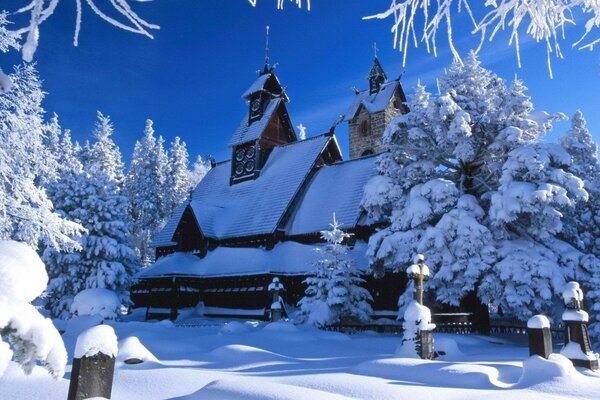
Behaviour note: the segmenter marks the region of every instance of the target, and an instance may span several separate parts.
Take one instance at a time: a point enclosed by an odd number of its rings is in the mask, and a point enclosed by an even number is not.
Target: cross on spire
[[[377,46],[375,41],[373,45],[374,53],[374,58],[377,58],[377,54],[379,49],[378,50]]]

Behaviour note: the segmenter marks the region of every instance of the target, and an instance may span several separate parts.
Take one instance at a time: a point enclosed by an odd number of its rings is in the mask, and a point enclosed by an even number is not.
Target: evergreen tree
[[[180,137],[176,137],[170,148],[169,169],[170,173],[168,181],[169,197],[168,206],[166,212],[167,217],[182,203],[189,197],[192,187],[190,170],[188,170],[189,164],[189,157],[185,142],[181,141]]]
[[[372,301],[372,297],[366,289],[360,285],[365,282],[360,276],[359,272],[353,265],[353,261],[347,258],[348,248],[343,242],[352,236],[342,231],[334,215],[330,230],[321,231],[321,238],[327,242],[324,248],[314,249],[321,254],[321,259],[314,264],[314,269],[304,281],[307,286],[304,297],[299,302],[302,320],[312,325],[321,327],[345,321],[368,321],[372,312],[369,302]]]
[[[52,250],[47,250],[44,255],[51,279],[47,289],[48,305],[54,316],[64,318],[70,315],[70,306],[75,295],[84,289],[93,288],[106,288],[114,291],[125,306],[130,304],[128,289],[138,268],[138,262],[134,250],[129,246],[130,225],[127,210],[128,202],[120,187],[119,177],[123,177],[123,172],[119,165],[121,158],[119,150],[105,130],[96,130],[96,141],[92,145],[87,144],[81,152],[84,163],[77,161],[77,146],[72,145],[68,133],[63,138],[63,158],[61,162],[65,167],[60,179],[52,190],[57,207],[66,217],[80,222],[88,231],[80,238],[81,250],[70,253],[62,253]]]
[[[123,171],[124,167],[119,149],[112,139],[114,128],[109,116],[104,116],[99,110],[97,113],[97,120],[93,134],[95,140],[94,144],[87,153],[88,159],[85,163],[91,174],[101,173],[106,175],[109,179],[115,181],[120,187],[123,183],[124,179],[124,175]]]
[[[582,255],[559,237],[562,227],[561,210],[572,207],[587,196],[580,179],[566,170],[571,157],[559,146],[540,141],[560,115],[553,116],[543,113],[533,113],[533,106],[522,82],[516,79],[508,89],[499,77],[482,67],[473,52],[464,63],[455,62],[439,79],[441,95],[431,95],[419,84],[409,105],[410,112],[395,119],[384,134],[383,141],[389,151],[377,158],[380,174],[367,184],[363,204],[373,218],[388,220],[391,224],[371,237],[368,253],[375,273],[381,275],[386,271],[405,267],[417,253],[425,254],[433,271],[433,278],[427,283],[441,302],[456,306],[468,292],[476,292],[483,303],[499,306],[506,314],[526,319],[534,313],[549,312],[566,279],[571,277],[574,265]]]
[[[167,186],[169,171],[168,158],[164,150],[162,138],[156,139],[154,135],[153,122],[147,119],[144,135],[141,141],[136,142],[131,162],[126,178],[126,190],[129,200],[129,213],[133,222],[132,241],[140,259],[145,267],[154,260],[153,251],[149,246],[152,239],[163,226],[167,213],[167,206],[169,202],[169,190]]]
[[[11,77],[11,90],[0,94],[0,239],[10,239],[25,242],[36,248],[41,244],[61,249],[70,249],[78,246],[74,238],[81,232],[81,226],[76,223],[68,221],[54,212],[52,203],[41,185],[46,177],[52,176],[54,167],[48,158],[48,153],[44,143],[46,139],[46,127],[43,120],[44,111],[41,105],[44,96],[38,74],[34,65],[17,66]]]
[[[208,172],[210,169],[210,163],[202,159],[202,157],[198,156],[191,169],[190,174],[190,184],[192,189],[195,188]]]

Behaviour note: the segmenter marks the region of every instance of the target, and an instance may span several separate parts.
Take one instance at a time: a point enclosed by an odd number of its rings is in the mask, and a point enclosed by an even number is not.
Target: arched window
[[[369,132],[369,123],[366,119],[362,121],[360,125],[360,132],[361,134],[366,136]]]
[[[363,151],[361,155],[361,157],[364,156],[366,156],[374,154],[374,151],[372,149],[368,149],[364,151]]]

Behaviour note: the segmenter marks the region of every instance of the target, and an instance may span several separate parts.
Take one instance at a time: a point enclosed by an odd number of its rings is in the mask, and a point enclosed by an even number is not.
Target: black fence
[[[499,335],[527,335],[527,324],[519,321],[507,320],[491,320],[490,325],[490,334]],[[558,340],[564,340],[564,336],[565,328],[561,322],[560,324],[555,324],[550,328],[551,334],[553,339]]]

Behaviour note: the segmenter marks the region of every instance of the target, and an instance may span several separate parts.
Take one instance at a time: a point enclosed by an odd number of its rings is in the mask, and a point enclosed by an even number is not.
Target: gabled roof
[[[159,247],[176,245],[176,242],[173,241],[173,237],[179,224],[179,223],[184,212],[189,203],[188,200],[175,209],[167,223],[150,244],[151,247]]]
[[[308,185],[304,194],[290,219],[287,229],[287,235],[295,235],[318,232],[329,228],[332,221],[332,215],[335,211],[336,218],[342,225],[342,229],[351,229],[356,227],[361,216],[361,203],[365,186],[368,180],[378,174],[375,164],[376,156],[369,156],[322,167],[317,172]]]
[[[264,131],[272,117],[278,108],[279,105],[283,103],[283,98],[273,98],[268,103],[261,119],[249,123],[249,115],[247,112],[229,142],[229,146],[234,146],[258,139]]]
[[[352,104],[344,116],[344,121],[348,121],[354,118],[361,106],[364,106],[370,114],[382,111],[386,109],[400,85],[400,81],[393,81],[382,84],[378,92],[371,94],[368,89],[357,93]]]
[[[320,259],[321,255],[315,251],[315,248],[321,248],[325,245],[306,245],[291,241],[287,241],[276,245],[271,251],[263,248],[251,248],[219,247],[209,252],[203,259],[188,253],[177,252],[161,258],[152,266],[141,271],[137,278],[150,278],[170,276],[188,276],[209,277],[249,275],[272,273],[293,275],[304,274],[314,269],[313,263]],[[353,260],[356,268],[364,271],[368,266],[365,242],[357,242],[347,255],[348,259]]]
[[[283,216],[290,206],[320,155],[333,139],[328,134],[281,146],[274,147],[258,178],[254,180],[230,185],[230,177],[231,169],[230,162],[224,162],[211,169],[193,192],[191,206],[204,236],[219,239],[224,239],[272,233],[276,230]]]
[[[258,77],[252,84],[244,93],[242,96],[244,99],[259,91],[263,90],[264,86],[267,81],[271,76],[271,75],[272,74],[268,73],[267,74],[263,74]]]

